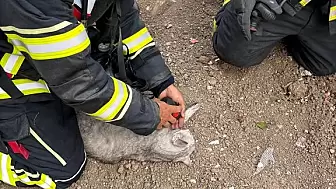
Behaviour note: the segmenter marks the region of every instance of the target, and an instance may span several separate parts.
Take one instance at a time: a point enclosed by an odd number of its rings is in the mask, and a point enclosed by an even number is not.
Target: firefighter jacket
[[[91,42],[87,34],[86,29],[73,15],[73,0],[54,0],[50,1],[30,0],[0,0],[0,62],[1,66],[16,87],[24,96],[14,99],[4,89],[0,88],[0,104],[10,104],[48,100],[55,95],[61,99],[64,103],[100,120],[111,122],[116,125],[126,127],[136,132],[141,130],[150,128],[154,131],[160,120],[158,105],[153,101],[143,96],[137,91],[118,79],[108,76],[102,66],[90,57],[91,47]],[[148,82],[150,89],[157,92],[162,90],[173,82],[172,76],[144,23],[139,19],[139,11],[134,0],[122,0],[121,5],[121,23],[122,43],[127,47],[124,51],[135,66],[137,75]]]

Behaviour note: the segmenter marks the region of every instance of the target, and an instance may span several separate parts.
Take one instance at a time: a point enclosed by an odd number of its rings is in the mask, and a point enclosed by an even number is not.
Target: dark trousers
[[[284,40],[295,60],[306,69],[319,76],[332,74],[336,72],[336,35],[330,36],[329,29],[328,15],[322,13],[320,7],[307,6],[298,12],[296,16],[292,17],[285,13],[277,16],[276,20],[268,22],[261,22],[259,25],[259,32],[252,34],[252,41],[245,40],[240,28],[231,2],[222,7],[216,16],[217,28],[213,36],[213,46],[216,53],[221,60],[236,66],[243,67],[247,67],[259,64],[264,60],[271,51],[280,41]]]
[[[7,141],[16,141],[18,149],[13,148],[8,142],[4,142],[8,149],[8,153],[0,153],[0,162],[1,172],[0,180],[8,184],[16,186],[21,186],[34,185],[43,188],[64,188],[68,187],[79,178],[84,169],[86,162],[86,156],[83,143],[78,126],[75,110],[65,105],[56,97],[52,100],[37,102],[28,102],[23,104],[9,105],[0,105],[0,132],[3,139]],[[29,156],[24,156],[20,150],[28,152]]]

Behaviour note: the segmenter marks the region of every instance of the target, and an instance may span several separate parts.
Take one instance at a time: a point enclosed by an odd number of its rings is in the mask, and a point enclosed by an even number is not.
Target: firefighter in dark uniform
[[[174,85],[174,78],[165,63],[148,30],[139,17],[139,10],[135,0],[39,0],[0,0],[0,146],[0,181],[15,186],[38,186],[42,188],[67,188],[79,178],[85,167],[86,155],[78,127],[75,110],[84,112],[97,119],[127,128],[138,134],[147,135],[160,128],[169,125],[175,128],[181,127],[184,119],[184,101],[182,95]],[[167,96],[180,105],[169,105],[159,100]],[[182,116],[176,120],[171,114],[180,112]],[[152,93],[153,97],[147,96],[148,92]]]
[[[315,75],[320,76],[336,73],[336,1],[334,0],[234,0],[225,0],[214,20],[213,44],[214,50],[221,60],[236,66],[243,67],[247,67],[260,64],[277,44],[278,42],[283,41],[288,48],[289,52],[300,65]]]

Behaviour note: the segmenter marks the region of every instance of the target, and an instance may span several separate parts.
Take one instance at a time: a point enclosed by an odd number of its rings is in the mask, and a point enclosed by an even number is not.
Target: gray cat
[[[191,133],[188,129],[182,130],[172,130],[165,128],[161,130],[154,131],[151,135],[145,136],[138,135],[125,128],[112,125],[111,124],[96,120],[82,113],[77,113],[78,120],[86,151],[88,155],[104,162],[109,163],[115,163],[121,160],[154,161],[163,161],[182,162],[188,165],[191,165],[190,155],[195,149],[195,140]],[[186,109],[185,122],[187,122],[192,115],[200,108],[199,104],[195,104]]]

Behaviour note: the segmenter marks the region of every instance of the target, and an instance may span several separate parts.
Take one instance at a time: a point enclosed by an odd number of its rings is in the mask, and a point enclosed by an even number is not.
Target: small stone
[[[194,179],[190,179],[190,182],[194,184],[196,184],[196,180]]]
[[[207,64],[210,60],[210,58],[206,56],[200,56],[198,60],[200,63]]]
[[[130,169],[131,168],[131,164],[129,163],[125,165],[126,170],[127,169]]]
[[[124,172],[124,168],[123,165],[120,165],[117,171],[120,175],[121,174]]]
[[[210,170],[212,173],[218,173],[219,171],[219,169],[215,168],[214,168]]]
[[[210,180],[212,181],[216,181],[217,179],[213,177],[211,177]]]
[[[215,78],[211,78],[208,82],[209,82],[209,84],[213,86],[214,85],[216,85],[217,81]]]
[[[307,139],[303,137],[299,137],[295,144],[297,146],[301,148],[305,148],[306,146],[305,147],[306,140]]]
[[[207,86],[207,90],[212,90],[213,88],[213,86],[209,86],[211,85]]]
[[[281,173],[279,169],[275,169],[275,174],[279,176]]]
[[[218,145],[219,144],[219,140],[216,140],[209,142],[209,145]]]
[[[173,43],[171,42],[166,42],[165,45],[167,46],[169,46]]]
[[[234,187],[232,186],[227,189],[234,189]]]
[[[215,168],[220,168],[220,164],[217,163],[214,167]]]
[[[330,153],[333,154],[335,153],[335,149],[330,149]]]
[[[132,164],[132,170],[134,170],[134,171],[138,169],[139,167],[139,165],[138,164],[134,164],[133,166]]]
[[[169,24],[165,27],[168,29],[172,27],[174,25],[170,24]]]
[[[151,184],[147,182],[144,184],[144,188],[148,188],[152,185]]]

